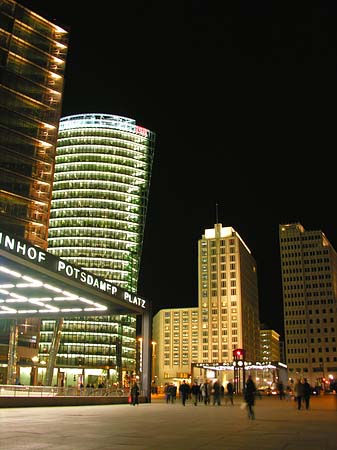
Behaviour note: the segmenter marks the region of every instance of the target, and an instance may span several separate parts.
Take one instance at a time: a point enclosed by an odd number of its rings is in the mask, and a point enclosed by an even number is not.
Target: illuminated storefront
[[[51,372],[51,381],[49,385],[58,383],[60,376],[64,371],[62,367],[55,368],[51,363],[54,347],[50,345],[48,354],[42,355],[36,355],[30,361],[22,360],[17,356],[16,351],[19,330],[15,329],[16,320],[27,318],[45,319],[47,323],[65,319],[70,320],[78,315],[102,318],[102,314],[112,316],[121,316],[136,315],[142,318],[143,349],[142,354],[142,387],[146,395],[149,389],[150,359],[150,309],[148,301],[97,276],[60,259],[22,239],[17,238],[0,231],[0,320],[10,319],[14,326],[7,348],[9,356],[7,371],[9,382],[21,382],[20,373],[26,369],[32,371],[36,367],[40,368],[40,374],[46,378]],[[76,367],[78,375],[85,375],[85,367],[80,364]],[[107,378],[110,378],[109,368],[107,368]]]

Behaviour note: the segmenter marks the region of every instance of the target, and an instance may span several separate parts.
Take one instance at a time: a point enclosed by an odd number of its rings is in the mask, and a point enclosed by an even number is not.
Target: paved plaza
[[[129,405],[109,405],[52,407],[0,408],[0,450],[170,450],[303,450],[337,450],[337,422],[336,399],[333,394],[312,399],[310,410],[297,410],[294,401],[280,400],[275,397],[264,397],[255,404],[256,420],[249,420],[246,411],[240,408],[241,399],[236,398],[234,406],[226,405],[216,406],[199,404],[195,407],[190,399],[184,408],[178,399],[175,404],[166,404],[163,399],[153,400],[151,404]]]

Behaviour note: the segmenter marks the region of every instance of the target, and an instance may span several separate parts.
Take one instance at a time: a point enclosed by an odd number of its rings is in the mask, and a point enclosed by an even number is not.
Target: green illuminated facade
[[[113,115],[92,113],[65,117],[60,122],[52,200],[49,226],[48,247],[49,252],[70,262],[131,292],[137,293],[138,277],[143,241],[155,141],[154,133],[136,124],[135,120]],[[136,316],[126,316],[80,318],[64,320],[61,339],[56,361],[56,367],[73,369],[76,380],[87,383],[89,378],[95,382],[108,379],[121,382],[123,378],[136,370]],[[40,355],[49,353],[55,321],[43,321],[40,339]]]

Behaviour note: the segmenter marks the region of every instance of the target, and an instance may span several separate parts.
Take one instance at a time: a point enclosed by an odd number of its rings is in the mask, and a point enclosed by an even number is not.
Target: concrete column
[[[52,385],[54,366],[55,367],[57,355],[59,347],[61,337],[61,333],[64,320],[65,319],[61,318],[56,320],[54,332],[51,345],[50,352],[47,364],[46,370],[45,381],[44,383],[47,387]]]
[[[14,319],[11,321],[9,338],[8,359],[7,382],[7,384],[13,385],[16,384],[17,378],[17,356],[18,334],[18,330],[17,319]]]
[[[143,346],[142,369],[141,375],[142,377],[142,386],[144,395],[149,403],[151,402],[151,373],[152,351],[152,329],[151,325],[152,311],[150,310],[143,314],[142,319],[142,326]]]

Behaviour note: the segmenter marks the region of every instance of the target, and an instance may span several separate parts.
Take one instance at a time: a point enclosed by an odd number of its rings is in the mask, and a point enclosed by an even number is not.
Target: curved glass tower
[[[60,122],[48,239],[48,251],[127,290],[136,292],[145,226],[155,140],[155,133],[136,124],[135,120],[114,115],[93,113],[63,117]],[[71,367],[80,366],[89,369],[95,367],[115,368],[121,382],[121,364],[124,374],[135,370],[136,352],[136,317],[94,317],[72,320],[64,320],[60,345],[56,362],[57,367]],[[41,334],[40,349],[42,353],[49,352],[52,334],[54,330],[53,321],[44,321]]]

